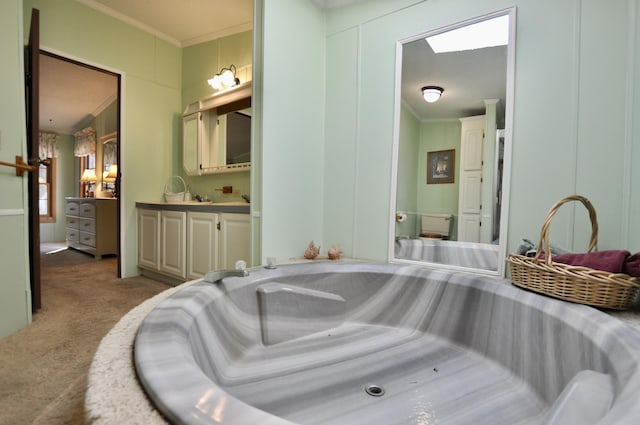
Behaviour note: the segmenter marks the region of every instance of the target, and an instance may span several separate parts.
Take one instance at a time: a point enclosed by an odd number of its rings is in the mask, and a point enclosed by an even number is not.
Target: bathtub
[[[399,239],[395,241],[394,250],[394,258],[401,259],[423,261],[444,264],[469,268],[474,268],[494,271],[498,271],[499,245],[480,243],[421,238],[423,239]]]
[[[597,310],[536,295],[517,288],[500,279],[403,265],[335,262],[316,262],[283,266],[273,270],[254,268],[246,278],[226,278],[221,284],[197,282],[173,294],[155,307],[139,327],[133,348],[137,375],[151,401],[169,422],[180,424],[250,424],[273,425],[296,424],[510,424],[582,425],[595,424],[640,424],[640,332]]]

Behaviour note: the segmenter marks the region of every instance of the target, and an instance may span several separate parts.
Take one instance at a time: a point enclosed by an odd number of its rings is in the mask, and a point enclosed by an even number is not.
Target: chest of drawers
[[[99,259],[104,255],[117,254],[117,199],[77,198],[66,198],[66,240],[69,247],[92,254]]]

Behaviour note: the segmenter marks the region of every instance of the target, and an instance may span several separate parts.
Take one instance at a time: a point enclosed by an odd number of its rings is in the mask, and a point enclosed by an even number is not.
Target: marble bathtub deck
[[[491,393],[498,403],[526,405],[523,411],[531,410],[531,423],[538,423],[535,413],[543,402],[500,366],[481,356],[476,356],[447,341],[428,334],[404,333],[383,327],[351,325],[337,328],[331,338],[341,338],[347,344],[355,338],[369,338],[381,334],[388,335],[370,346],[376,348],[353,363],[346,362],[344,370],[338,374],[343,378],[340,383],[327,388],[308,386],[307,390],[316,392],[325,398],[320,402],[325,408],[308,407],[316,412],[313,421],[309,421],[309,412],[301,405],[296,406],[295,411],[286,411],[286,405],[291,405],[297,399],[309,400],[308,394],[303,397],[298,391],[291,391],[289,383],[278,389],[277,374],[258,374],[261,380],[271,380],[265,390],[256,385],[254,374],[245,374],[249,370],[265,370],[261,365],[265,355],[264,348],[257,348],[246,352],[229,372],[224,388],[228,393],[297,423],[380,423],[391,424],[398,423],[384,415],[404,409],[403,418],[411,418],[410,423],[430,423],[446,410],[448,397],[455,398],[456,391],[446,391],[449,374],[462,369],[471,372],[448,380],[455,383],[470,377],[462,386],[471,389],[480,382],[486,386],[499,385],[508,391],[495,391]],[[135,333],[146,315],[165,299],[179,290],[195,284],[189,282],[178,287],[170,289],[135,308],[118,323],[101,343],[91,368],[86,402],[88,423],[95,424],[127,423],[132,424],[166,424],[165,420],[148,401],[135,376],[130,354],[134,343]],[[486,400],[481,399],[482,390],[477,392],[477,404],[472,399],[468,414],[455,409],[449,414],[446,423],[464,424],[479,423],[469,418],[485,417],[490,414]],[[300,344],[318,345],[317,337],[305,337],[277,345],[286,370],[287,351]],[[385,364],[377,356],[406,356],[407,370],[385,370],[375,366]],[[369,378],[364,371],[373,371],[370,379],[384,387],[387,392],[383,398],[374,398],[365,394],[361,384]],[[640,327],[640,312],[623,312],[613,314],[633,326]],[[354,413],[360,419],[362,413],[353,407],[361,401],[369,406],[371,415],[366,422],[347,419]],[[323,357],[340,356],[333,344],[327,344],[327,351],[318,353]],[[272,402],[273,397],[288,392],[292,403]],[[519,422],[513,417],[503,422],[498,419],[487,423],[528,423],[526,418]],[[305,382],[315,380],[302,368],[298,378]],[[335,397],[340,398],[344,411],[336,413]],[[385,340],[394,341],[387,349],[374,346]],[[432,390],[422,386],[417,390],[417,382],[430,382]],[[395,406],[392,410],[385,405],[395,399]],[[414,344],[429,347],[425,350],[416,349]],[[394,348],[396,342],[408,350]],[[423,403],[427,398],[432,404]]]

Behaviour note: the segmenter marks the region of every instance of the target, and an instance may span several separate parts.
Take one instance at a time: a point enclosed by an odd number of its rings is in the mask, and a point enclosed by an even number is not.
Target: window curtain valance
[[[94,129],[90,127],[87,127],[74,133],[75,139],[74,152],[74,156],[79,157],[88,156],[86,155],[95,154],[96,150],[96,134]]]
[[[39,132],[39,143],[38,145],[39,151],[38,155],[40,159],[54,158],[58,158],[58,135],[54,133]]]

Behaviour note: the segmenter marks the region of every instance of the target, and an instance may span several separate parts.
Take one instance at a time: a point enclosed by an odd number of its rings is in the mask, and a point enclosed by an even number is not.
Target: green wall
[[[338,179],[341,162],[334,163],[336,173],[330,176],[324,171],[325,151],[324,123],[325,107],[324,15],[322,11],[313,1],[281,0],[263,3],[262,68],[262,121],[260,131],[262,135],[262,157],[257,159],[262,165],[262,194],[261,211],[256,211],[262,216],[262,257],[276,257],[279,261],[301,256],[311,239],[322,247],[324,256],[331,244],[338,244],[338,240],[323,240],[323,213],[326,209],[323,187],[352,196],[349,186],[351,182]],[[345,154],[349,165],[348,155],[354,155],[349,146],[339,146],[334,153],[341,159]],[[349,220],[349,216],[340,215],[336,220]]]
[[[400,236],[416,237],[416,227],[418,212],[418,188],[419,184],[418,177],[418,166],[420,159],[419,155],[420,145],[420,122],[403,104],[400,111],[399,130],[398,165],[397,176],[397,186],[396,211],[407,215],[407,219],[402,222],[396,222],[395,235]]]
[[[420,126],[420,141],[419,150],[417,155],[418,167],[417,183],[418,213],[429,213],[458,214],[458,204],[460,165],[461,124],[459,120],[449,121],[425,122]],[[427,153],[431,151],[449,150],[454,149],[456,153],[454,183],[448,184],[426,184],[427,166]]]
[[[513,249],[521,237],[536,239],[547,210],[560,198],[578,192],[590,198],[599,212],[600,249],[617,248],[640,249],[640,207],[640,173],[632,166],[640,161],[640,117],[637,113],[640,100],[640,30],[640,7],[638,0],[611,2],[601,0],[541,1],[465,0],[454,3],[443,0],[387,3],[377,1],[357,3],[346,8],[331,9],[326,14],[326,69],[337,68],[346,56],[358,65],[355,70],[345,66],[356,89],[343,93],[340,78],[327,74],[327,123],[346,113],[355,118],[341,130],[348,135],[342,150],[355,149],[353,166],[348,169],[333,169],[329,164],[340,155],[326,153],[324,174],[352,186],[355,203],[328,206],[324,209],[340,210],[343,217],[341,232],[350,237],[353,248],[347,255],[380,260],[387,259],[392,145],[396,40],[511,6],[517,6],[517,19],[512,181],[510,191],[509,249]],[[584,250],[589,235],[585,212],[569,207],[554,220],[553,240],[563,245]],[[595,90],[603,81],[608,83],[606,91]],[[333,223],[326,223],[324,233],[331,234]],[[338,106],[351,105],[346,111]],[[333,42],[339,36],[342,42]]]

